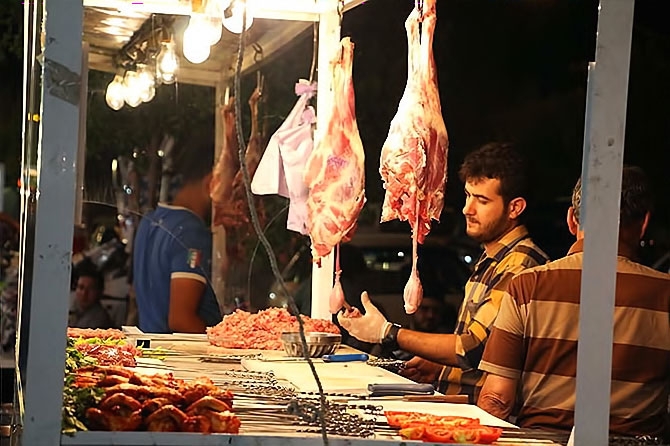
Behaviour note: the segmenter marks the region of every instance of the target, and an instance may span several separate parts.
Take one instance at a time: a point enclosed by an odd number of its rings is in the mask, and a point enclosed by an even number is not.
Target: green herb
[[[75,376],[74,372],[81,367],[97,364],[97,361],[93,358],[85,355],[75,347],[76,341],[68,337],[66,349],[64,392],[63,393],[62,426],[62,432],[65,434],[72,434],[77,431],[87,430],[85,423],[85,412],[87,408],[95,406],[101,401],[104,394],[104,390],[96,387],[82,388],[78,388],[74,386]]]
[[[97,362],[94,358],[86,356],[75,347],[76,343],[73,339],[68,338],[67,343],[66,350],[65,371],[66,375],[70,374],[80,367],[96,364]]]
[[[105,392],[104,389],[96,386],[80,388],[74,386],[75,374],[70,374],[66,376],[63,397],[62,424],[62,432],[66,434],[71,434],[77,431],[84,431],[88,430],[85,422],[86,418],[85,412],[88,408],[97,406],[103,400]]]
[[[152,358],[160,360],[165,360],[168,355],[169,355],[171,351],[162,347],[152,348],[145,348],[140,347],[136,348],[142,353],[142,358]]]

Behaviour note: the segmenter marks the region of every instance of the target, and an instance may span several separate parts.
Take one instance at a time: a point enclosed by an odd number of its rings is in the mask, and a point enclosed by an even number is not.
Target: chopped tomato
[[[409,427],[404,428],[399,431],[399,435],[404,439],[409,440],[421,440],[424,436],[426,430],[425,426],[421,425],[414,425]]]
[[[428,442],[445,443],[455,443],[489,444],[497,440],[502,435],[502,429],[484,426],[476,426],[472,425],[455,428],[449,428],[434,426],[428,426],[424,435],[423,440]]]

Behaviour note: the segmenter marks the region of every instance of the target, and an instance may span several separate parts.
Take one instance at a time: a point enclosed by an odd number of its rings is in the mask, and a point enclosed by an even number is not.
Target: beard
[[[466,230],[468,236],[479,243],[485,244],[497,240],[506,231],[510,224],[509,216],[506,212],[500,217],[485,224],[478,222],[478,226],[472,230],[468,228]]]

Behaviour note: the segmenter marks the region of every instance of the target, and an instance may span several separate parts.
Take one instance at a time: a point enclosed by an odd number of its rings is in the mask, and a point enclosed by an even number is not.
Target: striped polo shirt
[[[483,373],[478,368],[491,329],[498,313],[503,295],[509,283],[514,276],[525,269],[546,263],[548,259],[547,255],[534,244],[524,226],[520,225],[509,232],[482,254],[474,269],[473,273],[465,286],[465,297],[459,312],[458,321],[455,331],[456,337],[456,353],[460,367],[443,367],[435,386],[438,391],[447,394],[468,394],[471,404],[475,403],[484,381]]]
[[[517,423],[521,427],[544,428],[570,431],[574,421],[581,270],[583,257],[583,241],[579,241],[572,246],[567,257],[521,273],[510,284],[479,368],[492,374],[520,380],[517,401],[518,414]],[[610,427],[611,433],[623,435],[663,435],[668,405],[670,368],[670,275],[661,273],[631,261],[631,254],[620,246],[617,265],[613,347]]]

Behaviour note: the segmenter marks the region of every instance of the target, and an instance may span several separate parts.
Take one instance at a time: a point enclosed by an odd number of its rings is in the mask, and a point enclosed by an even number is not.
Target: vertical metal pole
[[[38,145],[38,172],[34,259],[34,274],[32,280],[32,299],[30,307],[30,328],[24,393],[23,444],[33,446],[60,444],[61,415],[69,290],[74,211],[81,83],[83,6],[81,1],[61,0],[44,1],[42,80],[42,107]]]
[[[76,188],[74,221],[75,225],[83,225],[83,202],[85,166],[86,157],[87,113],[88,73],[88,66],[89,44],[86,42],[82,42],[82,61],[81,76],[80,97],[81,99],[79,111],[79,141],[77,153]]]
[[[232,307],[228,308],[226,300],[225,289],[225,279],[223,267],[226,261],[226,234],[223,225],[212,226],[212,264],[211,279],[213,289],[220,307],[226,312],[232,310]],[[226,86],[222,78],[215,84],[215,109],[214,113],[215,123],[215,149],[214,164],[216,165],[222,150],[224,134],[223,121],[220,111],[225,100]],[[212,215],[214,215],[214,209],[212,209]]]
[[[593,93],[591,106],[592,116],[585,133],[590,142],[583,171],[583,195],[585,243],[580,308],[575,425],[575,444],[593,446],[608,445],[615,283],[618,230],[628,84],[634,8],[634,0],[601,0],[596,49],[596,72],[592,79]]]
[[[318,62],[317,120],[315,139],[316,144],[322,138],[327,127],[328,111],[332,107],[334,101],[332,79],[330,75],[330,63],[339,46],[340,38],[340,18],[337,10],[338,6],[338,0],[320,0],[322,6],[319,23]],[[329,310],[328,297],[333,286],[334,270],[334,251],[326,257],[322,258],[320,267],[314,263],[312,277],[311,316],[315,318],[330,319],[331,317]]]

